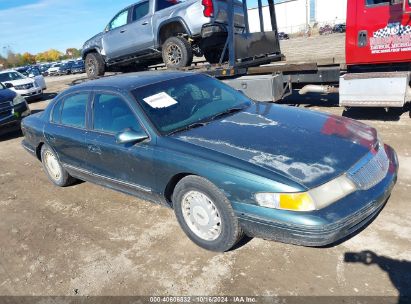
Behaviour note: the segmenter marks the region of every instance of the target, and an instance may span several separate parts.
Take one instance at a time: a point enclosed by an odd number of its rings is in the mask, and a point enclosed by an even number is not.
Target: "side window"
[[[115,95],[107,94],[97,94],[94,101],[93,108],[93,130],[100,131],[108,133],[116,134],[129,128],[138,131],[142,129],[137,119],[130,108],[125,101],[121,98]]]
[[[366,0],[366,5],[368,6],[372,6],[382,4],[389,4],[391,0]]]
[[[133,21],[136,21],[147,15],[149,12],[149,2],[145,2],[143,3],[138,4],[134,7],[133,16]]]
[[[61,109],[63,104],[63,100],[61,98],[55,105],[53,109],[51,120],[54,123],[60,123],[61,117]]]
[[[157,11],[159,11],[175,5],[180,3],[183,1],[175,0],[157,0],[156,12]]]
[[[128,21],[128,14],[129,10],[127,9],[118,14],[111,22],[109,26],[109,29],[112,30],[119,27],[126,25]]]
[[[61,123],[64,125],[82,128],[86,127],[85,126],[86,109],[89,95],[88,93],[82,93],[75,95],[71,96],[65,99],[64,102],[61,114]]]

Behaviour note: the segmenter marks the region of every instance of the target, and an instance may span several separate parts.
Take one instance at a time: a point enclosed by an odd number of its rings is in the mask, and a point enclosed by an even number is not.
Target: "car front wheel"
[[[58,159],[55,153],[48,145],[44,144],[41,149],[41,160],[44,168],[48,177],[52,183],[59,187],[65,187],[70,185],[74,183],[76,179],[70,176],[67,171],[63,168]]]
[[[242,237],[243,233],[233,209],[230,203],[223,193],[214,185],[206,179],[196,176],[188,176],[181,180],[177,185],[173,194],[173,204],[175,213],[178,221],[183,230],[190,239],[199,246],[205,249],[218,252],[225,252],[232,248]]]
[[[96,53],[89,53],[86,57],[85,63],[86,65],[86,69],[87,75],[89,79],[94,79],[104,75],[105,73],[105,64],[103,59],[100,54]]]

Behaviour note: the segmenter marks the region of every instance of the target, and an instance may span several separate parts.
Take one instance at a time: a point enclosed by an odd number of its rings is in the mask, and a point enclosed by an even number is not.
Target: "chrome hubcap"
[[[196,191],[190,191],[183,196],[182,209],[184,219],[190,230],[203,240],[212,241],[217,239],[221,235],[222,229],[221,230],[222,221],[217,208],[211,199],[203,193]]]
[[[178,46],[174,45],[169,45],[166,50],[167,58],[169,63],[175,64],[175,65],[180,63],[182,59],[182,52],[180,48]]]
[[[61,170],[58,161],[54,155],[54,154],[49,151],[47,151],[44,155],[44,159],[47,170],[51,177],[56,180],[59,180],[61,176]]]

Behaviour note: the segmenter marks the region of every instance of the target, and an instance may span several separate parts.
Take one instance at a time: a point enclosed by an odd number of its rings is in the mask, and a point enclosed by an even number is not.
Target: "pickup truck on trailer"
[[[219,63],[227,38],[228,6],[227,1],[219,0],[142,0],[120,11],[109,23],[103,31],[86,42],[83,47],[82,56],[86,63],[86,71],[89,78],[95,78],[103,75],[107,71],[126,71],[137,70],[163,61],[168,68],[178,68],[190,66],[194,56],[204,56],[211,63]],[[237,32],[244,31],[244,16],[242,3],[234,0],[234,21]]]

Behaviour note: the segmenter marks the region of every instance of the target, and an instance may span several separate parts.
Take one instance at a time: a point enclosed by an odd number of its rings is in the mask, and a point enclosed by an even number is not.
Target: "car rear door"
[[[86,136],[86,141],[89,152],[87,156],[87,170],[91,171],[100,182],[104,184],[108,184],[116,188],[121,188],[127,191],[144,192],[149,193],[154,181],[154,173],[152,160],[153,152],[152,142],[149,140],[136,144],[119,144],[116,140],[116,135],[125,129],[144,130],[134,112],[130,107],[125,99],[120,95],[108,92],[95,92],[93,99],[91,122],[91,126],[89,131]]]
[[[134,5],[132,12],[132,22],[130,25],[130,30],[131,32],[130,37],[134,38],[133,50],[139,53],[147,51],[154,47],[153,21],[152,20],[153,15],[151,10],[149,1],[145,1]]]
[[[68,95],[58,100],[53,109],[49,125],[48,123],[44,132],[47,143],[50,147],[54,149],[58,156],[61,163],[65,166],[79,170],[83,169],[85,165],[85,157],[88,151],[85,140],[86,132],[86,117],[90,93],[86,91]]]

